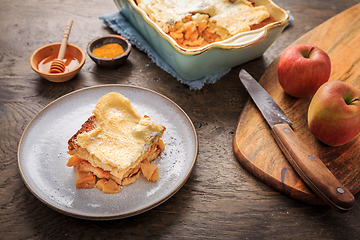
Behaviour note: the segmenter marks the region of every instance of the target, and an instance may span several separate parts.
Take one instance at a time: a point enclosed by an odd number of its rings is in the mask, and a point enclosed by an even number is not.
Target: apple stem
[[[360,97],[357,97],[353,99],[349,102],[348,106],[349,105],[354,102],[356,101],[360,101]]]
[[[310,57],[311,52],[316,48],[312,47],[309,52],[307,58],[311,58]]]

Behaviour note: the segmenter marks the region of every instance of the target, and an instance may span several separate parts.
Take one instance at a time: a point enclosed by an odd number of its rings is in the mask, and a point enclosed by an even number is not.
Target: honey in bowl
[[[79,64],[79,62],[77,58],[71,55],[67,54],[66,53],[63,59],[63,60],[65,64],[65,71],[63,72],[68,72],[74,70]],[[53,61],[53,60],[57,58],[57,55],[52,55],[48,57],[39,62],[38,66],[38,70],[45,73],[49,73],[51,65]]]

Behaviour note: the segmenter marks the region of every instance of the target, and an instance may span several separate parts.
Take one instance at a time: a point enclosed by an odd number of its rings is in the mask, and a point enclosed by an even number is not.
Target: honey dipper
[[[70,34],[70,31],[72,26],[73,20],[71,19],[69,19],[63,35],[63,37],[58,55],[59,56],[55,59],[53,61],[50,68],[50,73],[63,73],[65,70],[65,64],[63,60],[65,53],[67,45],[68,38]]]

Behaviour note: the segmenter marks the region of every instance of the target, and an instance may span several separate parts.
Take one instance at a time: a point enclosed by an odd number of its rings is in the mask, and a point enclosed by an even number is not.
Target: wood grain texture
[[[234,138],[234,148],[239,160],[248,170],[268,184],[278,190],[292,197],[305,202],[316,204],[323,204],[301,179],[288,162],[271,135],[270,129],[252,101],[249,101],[244,108],[238,123]],[[314,138],[308,129],[307,122],[307,110],[312,97],[301,99],[294,98],[284,93],[277,79],[277,67],[280,55],[268,68],[259,82],[275,100],[293,122],[293,129],[302,142],[306,144],[315,155],[321,159],[330,170],[353,195],[360,191],[360,184],[358,180],[360,176],[360,139],[358,138],[347,144],[340,147],[330,147],[321,143]],[[329,80],[341,80],[360,88],[360,50],[359,46],[360,36],[360,3],[334,17],[314,29],[297,40],[292,44],[312,44],[318,46],[329,54],[332,64],[332,72]]]
[[[116,6],[112,1],[94,0],[0,0],[0,228],[0,240],[28,239],[200,239],[357,239],[360,234],[360,210],[358,199],[352,210],[345,214],[340,214],[325,206],[310,205],[293,199],[268,186],[239,164],[233,152],[232,140],[239,116],[244,108],[248,109],[248,94],[238,79],[239,70],[244,68],[258,80],[284,49],[300,37],[335,15],[357,4],[360,0],[328,0],[325,5],[323,0],[274,0],[278,5],[290,11],[295,19],[271,46],[262,57],[233,69],[215,84],[206,85],[201,91],[192,91],[155,65],[144,53],[134,47],[127,62],[119,68],[109,70],[98,68],[87,55],[84,67],[72,81],[61,83],[53,83],[41,78],[30,68],[29,59],[34,50],[49,43],[59,41],[66,21],[70,18],[74,20],[69,41],[85,50],[88,43],[94,38],[114,33],[99,20],[98,15],[117,12]],[[199,152],[195,167],[185,185],[171,198],[159,206],[145,213],[126,219],[111,221],[87,221],[66,216],[51,209],[36,198],[26,187],[21,177],[17,163],[17,147],[23,131],[32,118],[48,104],[67,93],[86,87],[101,84],[123,84],[145,87],[167,96],[185,110],[195,125],[199,141]],[[302,129],[291,110],[292,107],[304,107],[298,102],[288,98],[290,106],[286,112],[293,121],[297,122],[296,131]],[[265,128],[260,118],[253,117],[253,124]],[[250,143],[246,147],[255,149],[269,146]],[[259,144],[264,135],[252,140]],[[329,153],[324,149],[321,155],[325,156]]]

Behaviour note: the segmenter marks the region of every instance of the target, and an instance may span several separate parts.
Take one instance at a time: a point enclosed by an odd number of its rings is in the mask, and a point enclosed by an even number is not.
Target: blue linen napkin
[[[184,79],[175,72],[162,58],[153,48],[137,31],[119,11],[115,13],[102,15],[98,17],[108,26],[116,32],[122,36],[126,38],[135,46],[141,51],[144,51],[148,56],[154,63],[165,71],[170,74],[180,82],[189,86],[190,90],[199,90],[206,84],[212,84],[228,73],[231,69],[227,69],[214,74],[209,75],[197,80],[191,81]]]

